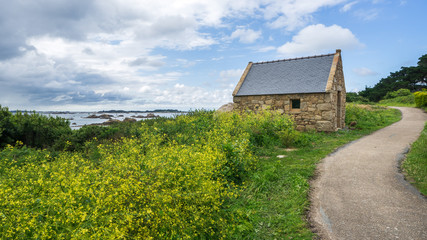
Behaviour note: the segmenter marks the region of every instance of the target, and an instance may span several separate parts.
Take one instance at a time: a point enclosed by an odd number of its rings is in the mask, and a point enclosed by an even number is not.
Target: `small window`
[[[292,109],[300,109],[300,99],[292,99],[291,101],[291,105]]]

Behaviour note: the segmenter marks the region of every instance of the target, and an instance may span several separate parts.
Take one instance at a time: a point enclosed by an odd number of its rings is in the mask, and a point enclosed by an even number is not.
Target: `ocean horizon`
[[[117,120],[122,121],[127,118],[138,120],[151,119],[156,117],[160,117],[173,118],[178,115],[186,114],[188,112],[180,111],[173,111],[167,112],[163,111],[159,112],[153,111],[119,111],[115,112],[109,111],[85,112],[58,111],[57,111],[34,111],[37,113],[45,116],[58,117],[66,119],[69,121],[71,129],[75,130],[80,128],[86,125],[101,124],[106,122],[110,120]],[[100,118],[98,117],[104,114],[111,115],[111,118]],[[147,116],[154,113],[155,117]],[[89,116],[94,116],[95,114],[98,118],[91,117]]]

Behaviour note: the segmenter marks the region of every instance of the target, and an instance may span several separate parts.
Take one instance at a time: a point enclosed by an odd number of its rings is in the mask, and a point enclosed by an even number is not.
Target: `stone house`
[[[345,126],[345,104],[346,94],[341,55],[341,50],[336,50],[336,53],[323,55],[281,60],[255,63],[249,62],[244,72],[233,93],[233,109],[242,111],[248,110],[258,111],[262,109],[269,109],[278,111],[292,115],[299,131],[300,130],[335,131]]]

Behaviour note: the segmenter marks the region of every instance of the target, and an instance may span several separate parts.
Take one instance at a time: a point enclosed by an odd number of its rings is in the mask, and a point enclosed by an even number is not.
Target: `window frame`
[[[294,99],[290,99],[290,104],[291,110],[301,110],[301,100],[299,97],[298,99],[296,98]]]

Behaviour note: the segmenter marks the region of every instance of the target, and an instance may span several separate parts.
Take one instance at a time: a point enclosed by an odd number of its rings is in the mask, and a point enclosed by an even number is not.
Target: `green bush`
[[[400,90],[389,92],[388,91],[384,98],[385,99],[390,99],[398,97],[408,96],[412,95],[411,91],[408,89],[398,89]]]
[[[362,96],[355,92],[347,92],[346,95],[346,102],[361,103],[368,103],[369,101],[368,99]]]
[[[419,91],[414,93],[415,99],[416,108],[417,107],[427,107],[427,90],[425,89],[421,90],[423,91]]]
[[[41,151],[22,145],[22,142],[18,141],[15,146],[7,145],[0,153],[0,159],[8,159],[6,160],[0,160],[0,176],[6,173],[9,169],[14,168],[19,168],[24,166],[29,163],[32,164],[38,164],[44,161],[51,161],[52,159],[51,153],[45,150]]]
[[[393,98],[381,100],[380,99],[379,104],[383,105],[392,106],[410,106],[414,104],[415,103],[415,99],[414,94],[412,94],[405,96],[401,96]]]
[[[21,141],[26,145],[30,147],[45,148],[52,146],[56,140],[64,136],[71,134],[71,129],[67,120],[57,117],[49,117],[38,114],[34,112],[30,113],[26,112],[17,112],[14,114],[10,113],[7,107],[0,107],[0,147],[4,147],[8,144],[13,144],[17,141]]]

